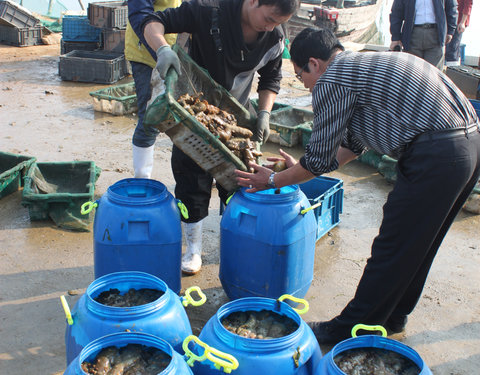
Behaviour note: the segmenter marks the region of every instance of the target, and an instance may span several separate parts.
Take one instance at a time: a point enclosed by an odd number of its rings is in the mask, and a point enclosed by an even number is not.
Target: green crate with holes
[[[92,201],[94,197],[95,185],[101,171],[93,161],[74,161],[70,162],[48,162],[34,163],[25,176],[25,184],[22,195],[22,205],[28,208],[31,221],[51,219],[57,226],[68,229],[83,231],[87,231],[92,218],[89,214],[85,215],[81,214],[81,207],[85,202]]]

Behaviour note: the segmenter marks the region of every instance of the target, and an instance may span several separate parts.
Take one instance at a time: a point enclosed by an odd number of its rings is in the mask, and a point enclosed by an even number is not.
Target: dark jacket
[[[415,0],[394,0],[390,16],[390,30],[392,37],[392,41],[396,41],[401,40],[403,47],[407,52],[410,48],[410,40],[414,24],[415,12]],[[456,29],[457,17],[457,0],[433,0],[434,9],[437,27],[439,41],[441,46],[445,45],[446,34],[453,35]]]
[[[243,0],[193,0],[182,3],[180,7],[167,9],[162,12],[152,13],[138,24],[134,24],[134,19],[129,19],[137,35],[143,34],[143,29],[147,23],[153,20],[159,21],[165,26],[165,33],[177,33],[186,32],[191,34],[190,55],[199,65],[207,70],[214,80],[231,92],[243,105],[247,104],[255,72],[259,72],[258,90],[268,90],[278,93],[280,88],[282,57],[284,46],[284,35],[281,27],[276,27],[273,31],[262,33],[256,42],[248,45],[244,42],[240,19]],[[218,8],[218,25],[212,27],[213,8]],[[218,35],[222,50],[218,51],[215,35]],[[219,34],[211,31],[218,28]]]

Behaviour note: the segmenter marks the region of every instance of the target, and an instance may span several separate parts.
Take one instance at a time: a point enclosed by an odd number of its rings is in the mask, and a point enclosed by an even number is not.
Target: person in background
[[[394,0],[390,15],[390,30],[392,37],[392,41],[390,45],[390,50],[395,50],[399,47],[405,51],[415,55],[424,59],[441,70],[443,69],[444,59],[445,45],[450,42],[456,29],[457,13],[457,5],[456,0]]]
[[[198,65],[206,69],[214,80],[230,92],[242,105],[251,110],[249,97],[255,72],[259,74],[258,89],[258,112],[252,115],[256,117],[253,141],[266,142],[269,135],[269,122],[270,112],[280,87],[282,59],[284,49],[285,37],[280,25],[289,20],[299,6],[298,0],[192,0],[182,3],[180,7],[152,13],[134,27],[141,40],[157,52],[157,71],[163,79],[171,67],[181,76],[180,60],[165,38],[165,34],[186,32],[191,34],[189,54]],[[173,145],[171,164],[176,183],[175,196],[185,204],[189,213],[189,219],[182,218],[187,247],[182,259],[182,271],[186,274],[196,274],[202,267],[202,220],[207,216],[213,178],[177,147]],[[216,183],[220,198],[224,203],[228,197],[228,192]]]
[[[469,23],[473,0],[458,0],[458,21],[456,30],[450,43],[448,43],[446,47],[445,58],[446,62],[445,65],[452,66],[459,65],[460,55],[460,45],[463,34],[465,30]]]
[[[297,184],[341,167],[368,149],[397,158],[397,180],[383,208],[383,219],[355,295],[339,315],[329,321],[309,323],[320,344],[333,344],[351,337],[351,328],[358,323],[384,326],[389,334],[404,331],[408,316],[418,302],[430,268],[442,241],[455,218],[473,189],[480,176],[480,124],[474,109],[468,99],[442,72],[423,60],[411,54],[375,52],[345,52],[343,47],[331,31],[308,28],[297,35],[290,49],[291,58],[297,77],[312,93],[314,120],[311,138],[299,162],[285,152],[280,152],[288,168],[278,174],[266,167],[251,163],[255,174],[236,170],[238,184],[251,192]],[[268,158],[275,162],[281,158]]]
[[[182,0],[128,0],[128,21],[125,36],[125,57],[131,64],[137,99],[137,109],[138,121],[132,139],[132,145],[134,173],[134,177],[139,178],[151,178],[153,168],[154,152],[154,146],[156,135],[146,134],[143,124],[147,103],[150,99],[152,90],[150,85],[152,72],[157,63],[156,61],[157,57],[155,52],[148,44],[141,42],[138,34],[139,26],[148,15],[155,10],[156,11],[163,10],[170,7],[178,7]],[[175,44],[177,34],[170,34],[165,37],[168,44]]]

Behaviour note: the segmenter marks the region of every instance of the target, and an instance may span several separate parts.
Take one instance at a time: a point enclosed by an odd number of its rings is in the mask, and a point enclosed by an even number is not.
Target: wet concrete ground
[[[21,190],[0,200],[0,374],[62,374],[65,368],[65,317],[58,297],[66,295],[71,308],[93,279],[93,232],[73,232],[56,227],[51,221],[30,221],[27,209],[21,206]],[[132,176],[130,141],[136,120],[134,116],[117,117],[93,111],[91,98],[88,93],[106,86],[61,81],[58,75],[58,46],[44,46],[20,48],[0,46],[0,150],[34,156],[41,162],[92,160],[103,170],[95,186],[97,199],[116,181]],[[419,304],[411,316],[405,334],[391,336],[416,350],[436,375],[477,374],[480,361],[480,241],[479,232],[480,217],[462,211],[458,217],[438,253]],[[310,304],[310,311],[303,316],[305,320],[327,320],[337,315],[352,297],[370,251],[371,242],[378,231],[382,213],[382,206],[391,187],[374,169],[358,162],[354,162],[329,175],[344,180],[344,206],[340,224],[316,243],[315,278],[306,297]],[[209,298],[205,306],[187,309],[194,333],[198,334],[205,323],[227,300],[218,278],[219,248],[219,203],[215,190],[210,213],[204,227],[204,266],[198,276],[182,277],[182,291],[193,285],[199,285]],[[154,176],[172,192],[174,185],[169,162],[171,143],[168,137],[160,135],[156,143]],[[286,60],[283,87],[278,101],[300,106],[308,105],[308,94],[294,78],[290,63]],[[264,150],[265,154],[277,153],[278,145],[269,143]],[[298,157],[303,152],[299,147],[291,150]],[[325,354],[331,348],[322,347]]]

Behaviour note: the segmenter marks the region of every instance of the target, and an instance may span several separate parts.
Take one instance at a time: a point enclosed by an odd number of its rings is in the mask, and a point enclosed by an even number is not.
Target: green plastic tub
[[[280,139],[278,143],[283,146],[292,147],[302,142],[302,129],[312,125],[314,116],[312,111],[292,107],[288,107],[277,111],[272,111],[270,118],[270,128],[276,131],[279,135]]]
[[[0,199],[18,190],[23,184],[23,178],[27,170],[37,158],[34,157],[4,152],[0,152]]]
[[[57,226],[72,230],[87,231],[92,218],[89,214],[81,215],[81,206],[86,202],[92,201],[94,197],[95,183],[99,176],[101,170],[97,167],[93,161],[75,161],[73,162],[52,162],[36,163],[29,169],[25,179],[25,184],[22,196],[22,205],[28,208],[30,220],[45,220],[49,218],[53,220]]]
[[[287,104],[276,102],[275,101],[272,107],[271,113],[288,108],[292,107],[291,106]],[[258,111],[258,99],[251,99],[250,102],[255,111]]]
[[[95,111],[110,113],[114,115],[121,116],[138,111],[137,110],[137,99],[134,82],[118,85],[99,90],[94,92],[89,92],[93,99],[93,107]]]

